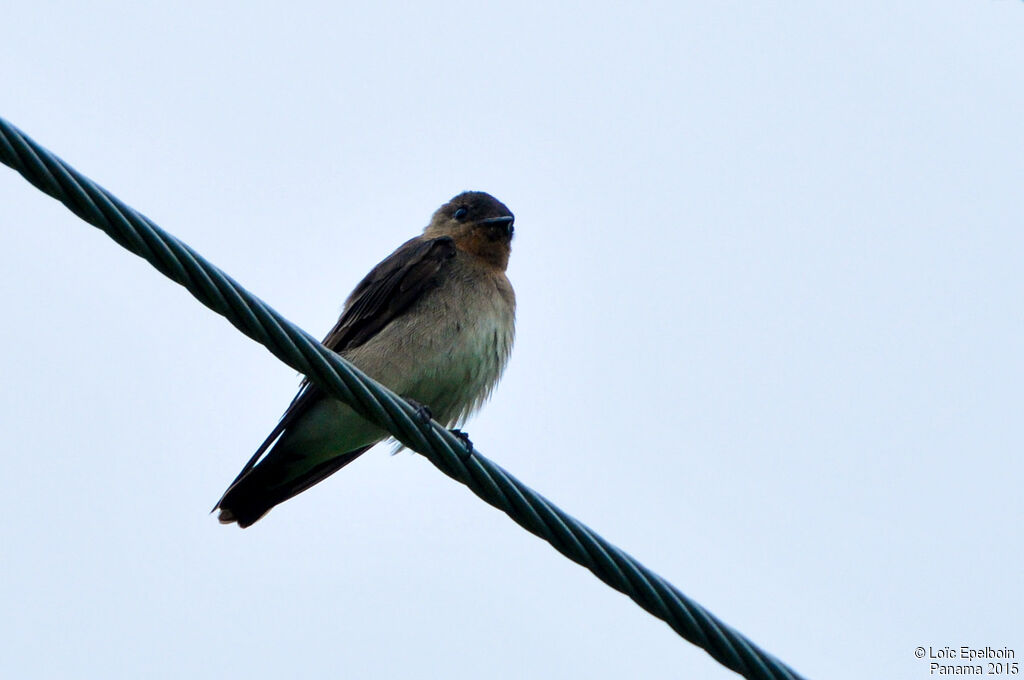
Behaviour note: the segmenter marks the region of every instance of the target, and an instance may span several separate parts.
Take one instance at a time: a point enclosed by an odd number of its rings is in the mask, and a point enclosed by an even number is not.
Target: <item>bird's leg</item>
[[[406,398],[407,403],[414,408],[416,416],[420,419],[423,424],[427,424],[431,422],[433,416],[429,407],[410,398]],[[468,434],[460,429],[452,429],[448,430],[465,445],[467,452],[464,458],[472,455],[474,451],[474,446]]]
[[[467,433],[459,429],[452,429],[448,431],[464,443],[467,449],[466,457],[471,456],[474,452],[474,446]]]
[[[416,415],[424,425],[430,423],[433,417],[432,411],[429,407],[410,398],[406,398],[407,403],[414,408]]]

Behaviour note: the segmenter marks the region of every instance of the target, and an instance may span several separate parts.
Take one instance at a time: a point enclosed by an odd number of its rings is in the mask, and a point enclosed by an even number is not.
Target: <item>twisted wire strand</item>
[[[751,680],[798,680],[801,676],[680,592],[677,588],[589,529],[476,450],[469,451],[463,441],[435,422],[423,423],[412,406],[300,329],[182,242],[84,176],[0,117],[0,161],[14,169],[40,190],[59,201],[79,217],[107,233],[115,242],[151,263],[159,271],[187,289],[200,302],[222,316],[243,333],[266,347],[278,359],[309,377],[319,388],[352,406],[360,415],[389,431],[400,443],[424,456],[443,473],[469,487],[474,494],[505,513],[525,529],[550,543],[560,553],[593,572],[602,582],[623,593],[723,665]]]

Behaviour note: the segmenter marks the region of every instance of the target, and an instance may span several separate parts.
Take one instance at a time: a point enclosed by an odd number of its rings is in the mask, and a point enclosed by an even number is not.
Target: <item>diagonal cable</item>
[[[509,515],[520,526],[550,543],[560,553],[593,572],[602,582],[627,595],[651,614],[665,621],[679,635],[708,652],[719,663],[751,680],[798,680],[801,676],[684,595],[679,590],[544,498],[474,449],[471,453],[460,439],[435,422],[423,423],[409,403],[372,379],[261,301],[199,254],[62,161],[0,117],[0,161],[14,169],[40,190],[61,202],[80,218],[104,231],[121,246],[150,262],[156,269],[187,289],[193,296],[287,364],[309,377],[318,387],[352,406],[361,415],[390,432],[401,443],[421,454],[445,474],[469,487],[478,497]]]

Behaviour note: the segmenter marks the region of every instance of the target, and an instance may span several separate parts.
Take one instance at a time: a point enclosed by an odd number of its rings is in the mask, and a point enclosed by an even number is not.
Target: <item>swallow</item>
[[[514,230],[514,216],[504,204],[485,192],[462,192],[437,210],[422,234],[407,241],[371,270],[349,296],[339,319],[322,343],[398,394],[448,428],[462,423],[487,400],[506,366],[514,340],[515,294],[506,274]],[[319,483],[391,435],[358,415],[349,405],[330,397],[306,379],[280,420],[215,506],[220,523],[249,527],[277,505]]]

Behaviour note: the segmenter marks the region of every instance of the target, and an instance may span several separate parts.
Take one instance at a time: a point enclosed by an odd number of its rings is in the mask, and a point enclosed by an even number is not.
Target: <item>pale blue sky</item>
[[[801,672],[812,678],[929,678],[915,646],[1008,646],[1024,657],[1024,583],[1022,579],[1024,344],[1024,3],[1008,0],[918,0],[899,3],[538,3],[287,7],[277,3],[18,3],[6,9],[0,51],[0,114],[195,248],[315,336],[330,328],[349,290],[374,263],[424,226],[434,208],[464,188],[490,191],[517,213],[517,235],[509,272],[519,297],[518,340],[506,377],[483,412],[466,426],[478,448]],[[0,676],[14,678],[527,678],[727,678],[738,677],[413,454],[378,449],[245,531],[219,526],[208,510],[276,421],[298,386],[295,374],[167,280],[8,170],[0,171],[0,267],[4,488],[0,502]]]

